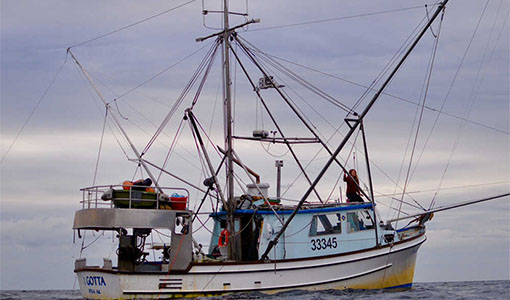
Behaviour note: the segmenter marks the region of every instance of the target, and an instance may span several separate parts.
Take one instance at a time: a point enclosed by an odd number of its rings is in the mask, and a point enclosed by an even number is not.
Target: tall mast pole
[[[238,239],[235,230],[234,214],[236,207],[234,195],[234,178],[233,169],[234,165],[233,161],[232,122],[231,84],[230,72],[229,41],[230,34],[229,27],[229,15],[228,0],[224,0],[223,3],[224,9],[223,40],[224,52],[223,56],[224,60],[223,64],[224,84],[224,100],[225,120],[226,124],[225,131],[225,144],[227,159],[226,177],[227,179],[227,220],[227,225],[230,233],[228,245],[228,260],[238,260],[239,252],[236,247]]]

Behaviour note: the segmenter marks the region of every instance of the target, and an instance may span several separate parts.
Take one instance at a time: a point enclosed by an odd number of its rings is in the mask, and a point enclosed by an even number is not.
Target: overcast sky
[[[78,257],[81,240],[73,244],[72,220],[81,199],[80,189],[93,183],[105,112],[104,107],[66,52],[68,46],[88,71],[108,102],[123,95],[111,112],[119,117],[137,147],[142,150],[177,98],[211,45],[212,39],[198,44],[194,39],[214,33],[220,21],[213,15],[202,16],[202,9],[215,10],[217,1],[197,1],[132,27],[86,43],[82,43],[177,6],[187,1],[27,1],[1,0],[0,4],[1,34],[1,101],[2,159],[43,95],[42,101],[1,164],[0,249],[0,289],[72,289],[74,282],[74,260]],[[403,186],[420,113],[418,103],[423,102],[424,84],[436,34],[439,39],[421,122],[407,190],[413,198],[405,197],[428,208],[437,189],[436,207],[509,192],[509,5],[508,1],[451,0],[441,25],[435,23],[365,119],[376,194],[391,194]],[[286,60],[277,61],[349,107],[353,106],[421,21],[427,18],[424,1],[279,1],[259,0],[236,3],[235,10],[249,13],[250,18],[260,18],[261,22],[239,31],[240,36],[262,51]],[[510,280],[510,200],[506,198],[440,213],[427,225],[428,240],[419,251],[414,281]],[[306,182],[301,176],[294,181],[299,171],[285,147],[238,141],[235,146],[241,159],[271,184],[270,195],[275,196],[275,159],[284,159],[282,184],[285,198],[297,200],[306,189]],[[347,129],[343,125],[338,134],[333,135],[347,114],[274,69],[269,69],[295,104],[325,139],[331,138],[329,146],[334,149]],[[107,125],[95,184],[120,184],[123,180],[141,177],[117,143],[117,137],[130,159],[134,156],[118,133]],[[235,134],[248,137],[254,129],[276,130],[267,114],[263,113],[239,66],[234,63]],[[223,134],[219,59],[218,55],[194,111],[213,141],[219,145]],[[189,128],[185,127],[167,168],[197,185],[204,179]],[[289,137],[308,137],[312,136],[272,90],[262,92],[283,131]],[[162,164],[185,108],[190,107],[195,91],[194,87],[161,136],[147,154],[146,159]],[[340,155],[349,168],[358,167],[361,181],[367,183],[361,140],[354,141],[356,160],[350,154],[351,144]],[[339,189],[335,184],[341,171],[334,165],[317,188],[322,198],[339,198]],[[109,234],[83,252],[98,260],[111,255],[116,246]],[[380,195],[378,206],[384,219],[394,216],[398,203]],[[296,153],[305,166],[313,159],[319,146],[296,146]],[[311,179],[315,177],[327,159],[326,152],[320,152],[307,169]],[[242,54],[243,63],[255,81],[261,76]],[[180,186],[179,182],[162,176],[162,186]],[[133,91],[128,91],[168,68],[165,72]],[[200,196],[193,191],[190,206],[195,207]],[[374,92],[370,92],[356,111],[361,111]],[[202,243],[208,244],[205,232],[197,236]],[[233,18],[232,25],[244,22],[244,18]],[[409,213],[417,211],[404,204],[403,209]],[[219,157],[213,152],[213,162],[219,163]],[[60,68],[54,83],[45,92]]]

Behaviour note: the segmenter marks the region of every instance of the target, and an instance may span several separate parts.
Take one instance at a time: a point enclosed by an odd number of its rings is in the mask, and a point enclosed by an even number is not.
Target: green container
[[[113,202],[116,208],[129,208],[130,202],[130,193],[131,195],[131,208],[151,209],[155,209],[157,206],[157,195],[156,193],[140,191],[118,190],[113,190]]]

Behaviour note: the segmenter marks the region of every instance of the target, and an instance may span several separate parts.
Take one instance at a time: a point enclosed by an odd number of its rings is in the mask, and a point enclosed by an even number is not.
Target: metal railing
[[[127,208],[133,208],[137,203],[144,202],[155,202],[155,206],[154,209],[161,209],[160,204],[174,204],[177,202],[170,199],[172,199],[171,195],[177,192],[185,193],[186,201],[186,209],[188,208],[190,195],[188,190],[184,188],[168,187],[160,187],[163,192],[159,191],[152,192],[146,192],[143,190],[138,190],[137,188],[143,189],[147,187],[139,186],[134,186],[134,188],[124,189],[126,187],[122,185],[103,185],[99,186],[93,186],[80,189],[82,192],[82,200],[79,202],[82,203],[82,209],[101,208],[112,208],[115,206],[114,201],[127,201]],[[127,192],[128,197],[113,197],[113,191],[122,192]],[[147,199],[140,197],[144,191],[147,194],[155,194],[155,199]],[[111,198],[104,199],[102,195],[107,195],[111,190],[112,196]]]

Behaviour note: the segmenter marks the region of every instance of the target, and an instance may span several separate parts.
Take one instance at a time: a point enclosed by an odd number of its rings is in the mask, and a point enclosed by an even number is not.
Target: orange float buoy
[[[124,190],[130,190],[133,185],[133,182],[128,180],[124,181],[122,185]]]

